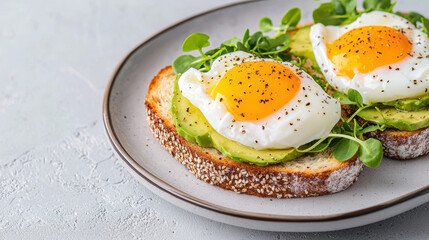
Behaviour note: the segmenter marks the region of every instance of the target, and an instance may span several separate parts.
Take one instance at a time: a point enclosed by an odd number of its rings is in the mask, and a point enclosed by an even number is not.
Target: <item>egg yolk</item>
[[[381,66],[384,66],[398,62],[405,58],[412,51],[412,44],[402,32],[392,28],[383,26],[366,26],[350,30],[331,44],[327,45],[327,53],[328,57],[335,66],[338,75],[347,76],[352,79],[356,73],[368,73]]]
[[[211,98],[216,99],[217,94],[221,94],[219,101],[223,102],[236,121],[243,121],[260,120],[274,113],[280,109],[292,99],[297,93],[300,87],[300,78],[290,69],[284,65],[276,62],[268,61],[259,61],[257,62],[247,62],[239,64],[228,71],[216,85],[211,88]]]

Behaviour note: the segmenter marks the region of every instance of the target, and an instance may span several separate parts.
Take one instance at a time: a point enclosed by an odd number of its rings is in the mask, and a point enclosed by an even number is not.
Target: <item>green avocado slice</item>
[[[388,127],[392,127],[400,130],[413,131],[424,128],[429,126],[429,108],[421,109],[416,111],[404,112],[406,111],[401,111],[393,107],[389,107],[381,108],[378,110],[374,107],[370,107],[359,112],[357,115],[367,121],[375,123],[380,125],[384,125]]]
[[[428,94],[419,98],[409,99],[400,99],[393,101],[381,103],[382,105],[396,107],[394,108],[400,109],[406,111],[416,111],[428,106],[429,106],[429,94]]]
[[[290,48],[290,53],[294,55],[295,56],[302,57],[310,59],[313,63],[316,63],[312,47],[312,44],[310,38],[310,33],[311,25],[307,26],[301,27],[293,37],[291,41],[289,46]]]
[[[178,88],[177,78],[174,89],[174,95],[172,101],[172,114],[176,128],[179,134],[184,137],[187,141],[196,143],[202,147],[213,147],[220,151],[225,157],[228,157],[238,162],[246,162],[261,166],[265,166],[279,163],[297,158],[303,154],[294,149],[256,150],[226,138],[221,135],[214,130],[207,121],[201,111],[189,102],[181,93]]]

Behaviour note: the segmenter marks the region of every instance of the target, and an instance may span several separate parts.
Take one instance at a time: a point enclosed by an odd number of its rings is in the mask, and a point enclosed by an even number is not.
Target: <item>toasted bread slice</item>
[[[425,128],[414,131],[396,130],[398,129],[389,128],[383,131],[376,131],[366,134],[366,137],[370,137],[378,139],[382,143],[383,147],[384,156],[395,159],[400,160],[408,160],[416,158],[425,155],[429,153],[429,127]],[[351,106],[343,105],[342,108],[344,115],[343,117],[350,117],[355,111]],[[366,121],[358,117],[358,122],[361,124],[365,123]]]
[[[413,159],[425,155],[429,153],[429,127],[425,128],[414,131],[405,131],[393,129],[388,129],[382,132],[381,131],[377,131],[369,133],[368,135],[381,141],[383,146],[384,154],[386,157],[402,160],[406,160]]]
[[[153,134],[165,149],[199,179],[216,186],[236,192],[265,197],[287,198],[316,196],[339,192],[351,186],[357,179],[363,165],[357,157],[345,162],[340,162],[334,159],[332,150],[299,158],[279,164],[263,167],[246,163],[240,163],[225,157],[214,148],[203,148],[196,144],[187,141],[177,133],[171,114],[171,102],[173,95],[173,87],[176,76],[170,65],[160,71],[150,84],[145,102],[147,114],[147,120]]]

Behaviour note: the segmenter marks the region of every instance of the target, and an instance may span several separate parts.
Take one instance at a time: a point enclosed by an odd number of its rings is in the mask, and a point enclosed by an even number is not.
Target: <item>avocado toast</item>
[[[336,1],[322,4],[313,13],[313,17],[316,23],[305,36],[311,39],[313,53],[322,73],[334,91],[333,96],[340,98],[343,105],[347,105],[349,116],[358,116],[360,124],[373,126],[374,131],[368,132],[367,136],[377,138],[382,142],[385,156],[397,159],[412,159],[427,154],[429,150],[429,96],[428,92],[429,46],[429,20],[420,14],[413,12],[405,13],[392,11],[395,4],[388,1],[378,1],[365,0],[363,4],[365,11],[359,12],[349,6],[351,2],[345,1],[328,17],[322,18],[320,13],[328,8],[332,8]],[[357,90],[361,95],[358,99],[354,96]],[[343,70],[349,68],[349,74]]]
[[[404,99],[400,99],[388,102],[378,103],[371,107],[362,110],[357,113],[361,124],[370,124],[383,126],[383,129],[378,129],[367,134],[368,137],[372,137],[380,140],[383,145],[384,155],[391,158],[403,160],[416,158],[429,153],[429,94],[418,98]],[[289,33],[292,36],[291,49],[293,55],[306,59],[306,63],[302,66],[317,76],[324,79],[322,72],[316,73],[318,67],[313,54],[310,37],[309,38],[311,25],[307,25]],[[329,86],[327,91],[340,99],[343,107],[345,117],[349,117],[353,115],[358,108],[355,103],[349,100],[346,93],[340,92]]]
[[[382,157],[381,143],[374,139],[364,139],[362,135],[369,130],[358,126],[350,132],[352,124],[340,121],[329,128],[330,133],[309,140],[296,147],[274,148],[254,148],[223,136],[209,123],[210,119],[196,106],[185,97],[185,89],[178,86],[183,75],[193,76],[191,83],[207,83],[199,75],[209,74],[212,68],[218,68],[219,60],[225,56],[236,53],[242,56],[243,52],[251,53],[263,65],[270,61],[289,64],[299,77],[308,76],[313,82],[311,88],[321,89],[311,94],[318,96],[324,95],[327,86],[317,71],[307,70],[304,65],[309,64],[292,54],[302,50],[301,44],[290,38],[286,31],[292,35],[300,19],[300,10],[295,8],[288,11],[282,19],[280,27],[273,27],[270,19],[262,18],[259,24],[261,31],[251,34],[246,30],[242,39],[234,37],[224,42],[217,48],[204,52],[201,48],[209,46],[207,34],[191,34],[183,43],[182,51],[198,50],[202,56],[183,55],[179,57],[169,66],[160,71],[150,84],[147,97],[145,102],[149,125],[154,135],[162,145],[192,173],[198,178],[211,184],[233,191],[263,197],[272,197],[283,198],[317,196],[341,191],[352,185],[357,178],[363,166],[375,167],[379,165]],[[301,110],[320,104],[313,101],[303,101],[299,99],[290,110],[301,105]],[[297,131],[299,124],[306,121],[298,115],[290,125],[290,131]],[[272,83],[267,82],[264,89],[257,89],[271,96],[272,92],[266,92],[267,87]],[[274,29],[276,33],[273,38],[263,34]],[[233,67],[239,66],[250,61],[243,59]],[[225,95],[219,95],[213,100],[221,102]],[[315,111],[323,117],[328,112],[322,111]],[[274,99],[259,99],[262,104]],[[238,105],[243,101],[239,98],[234,100]],[[327,100],[335,102],[331,97],[327,96]],[[317,122],[313,116],[312,123],[321,124]],[[241,135],[247,131],[241,127]],[[290,112],[286,111],[279,120]],[[258,75],[259,70],[256,70],[253,75]],[[250,88],[252,84],[242,84]],[[186,73],[191,69],[193,74]],[[239,56],[233,60],[241,60]],[[312,53],[307,51],[307,57]],[[222,74],[228,74],[228,69]],[[235,124],[235,118],[230,123]],[[225,61],[225,68],[229,64]],[[238,81],[236,78],[229,81]],[[307,87],[301,88],[308,91]],[[264,131],[264,126],[259,125]]]
[[[174,84],[176,76],[170,65],[160,71],[156,77],[151,81],[145,103],[148,123],[154,135],[166,150],[199,179],[216,186],[239,193],[265,197],[285,198],[318,196],[337,192],[346,189],[356,181],[363,166],[362,162],[355,156],[350,160],[343,162],[335,160],[332,149],[316,154],[297,157],[293,150],[286,150],[280,155],[291,158],[291,153],[295,158],[291,161],[285,161],[274,165],[260,166],[243,162],[233,161],[241,157],[243,145],[236,149],[229,144],[238,145],[228,140],[221,145],[227,148],[222,151],[231,157],[226,156],[216,149],[211,147],[202,147],[196,142],[208,142],[207,138],[194,136],[194,141],[188,133],[187,139],[178,133],[184,130],[175,126],[171,109],[174,92]],[[183,107],[179,107],[182,115],[194,111],[185,109],[194,107],[186,102]],[[200,135],[202,132],[195,133]],[[254,156],[255,160],[259,160]]]

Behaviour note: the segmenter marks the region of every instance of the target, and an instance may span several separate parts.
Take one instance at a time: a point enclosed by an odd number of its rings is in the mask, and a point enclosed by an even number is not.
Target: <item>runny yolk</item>
[[[292,99],[297,93],[300,87],[300,78],[290,69],[282,64],[270,61],[260,61],[256,62],[246,62],[238,65],[229,70],[215,86],[211,88],[211,98],[216,99],[217,94],[221,94],[219,101],[223,102],[236,121],[243,121],[260,120],[272,114],[280,109]]]
[[[350,30],[332,43],[327,46],[327,51],[328,57],[335,66],[338,75],[347,76],[352,79],[356,73],[368,73],[379,67],[384,66],[398,62],[411,53],[412,45],[404,33],[392,28],[384,26],[366,26]]]

